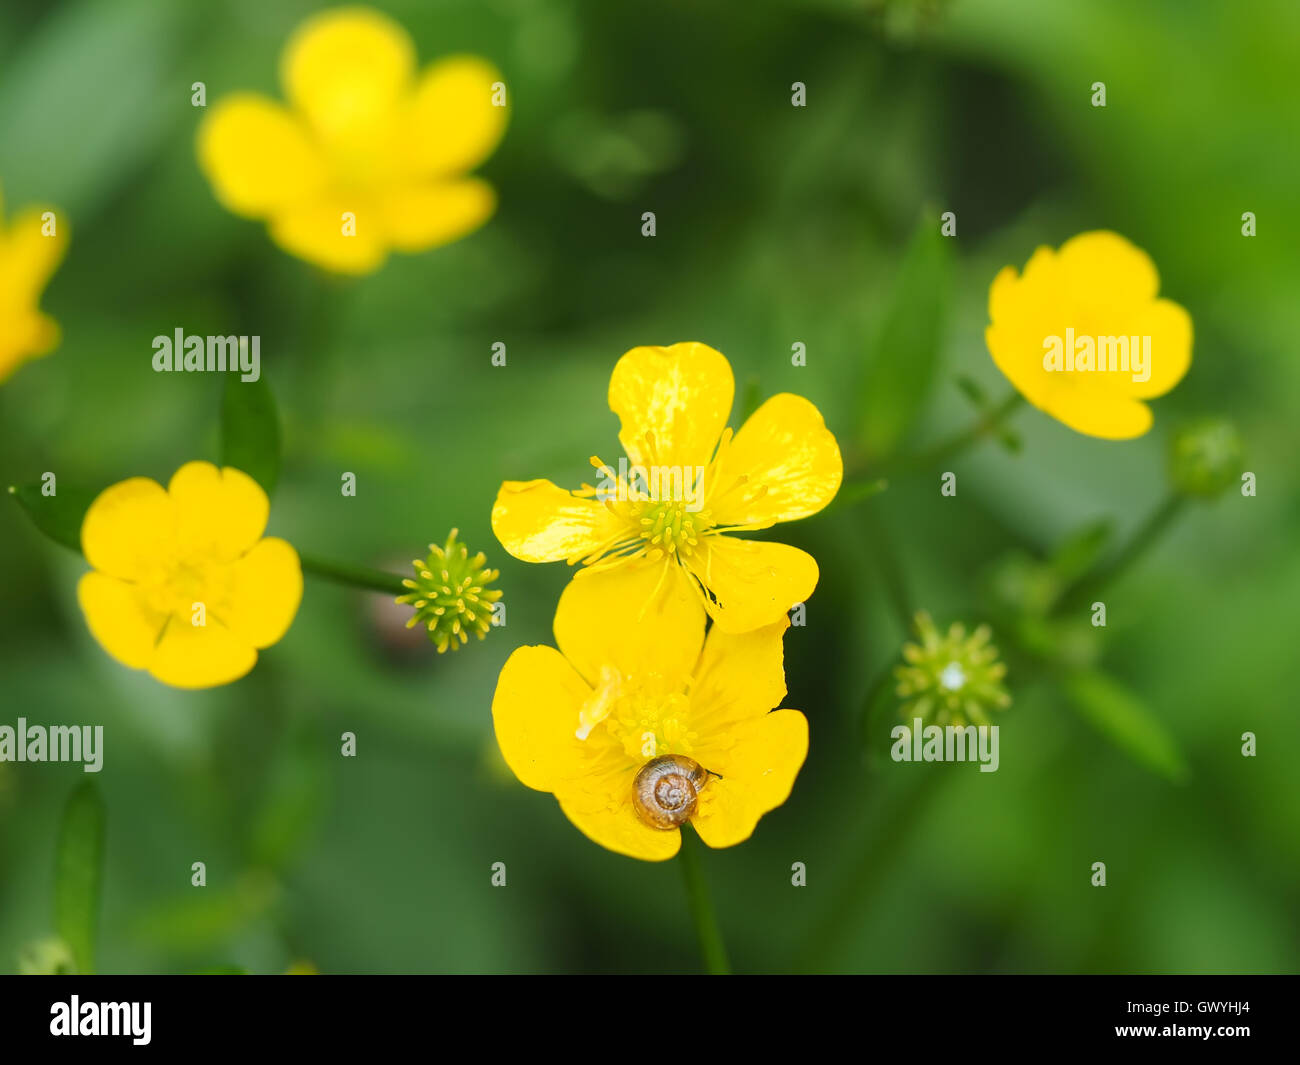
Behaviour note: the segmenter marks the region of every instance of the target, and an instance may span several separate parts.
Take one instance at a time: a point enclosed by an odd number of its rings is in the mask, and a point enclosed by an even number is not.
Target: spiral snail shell
[[[698,794],[708,779],[709,772],[692,759],[681,755],[663,755],[650,760],[637,772],[633,787],[633,804],[640,819],[651,827],[667,830],[681,825],[695,812]]]

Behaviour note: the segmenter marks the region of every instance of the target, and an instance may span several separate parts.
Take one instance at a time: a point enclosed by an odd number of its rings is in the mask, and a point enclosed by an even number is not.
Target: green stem
[[[679,863],[682,869],[691,913],[707,972],[712,975],[727,975],[731,972],[726,951],[703,872],[699,855],[702,844],[694,833],[683,830],[679,855]]]
[[[1188,497],[1180,494],[1172,494],[1164,499],[1130,541],[1119,557],[1101,576],[1101,582],[1106,585],[1116,579],[1146,553],[1164,534],[1188,502]]]
[[[902,459],[899,467],[907,469],[924,469],[956,456],[995,431],[1023,404],[1024,398],[1018,391],[1012,391],[995,407],[984,413],[972,426],[918,455]]]
[[[880,713],[880,708],[888,702],[884,697],[890,689],[894,679],[893,668],[887,665],[880,671],[872,682],[864,699],[857,722],[863,734],[863,747],[873,768],[877,768],[884,759],[879,747],[874,742],[873,728]]]
[[[338,562],[300,553],[300,559],[303,570],[317,577],[338,583],[394,596],[400,595],[409,590],[402,583],[402,577],[380,570]]]
[[[872,554],[879,572],[886,597],[905,635],[912,630],[914,615],[909,604],[911,600],[906,585],[906,580],[900,560],[887,531],[877,514],[869,509],[863,521],[873,549]]]
[[[954,775],[943,770],[951,767],[933,766],[928,772],[915,765],[908,768],[918,779],[905,783],[895,795],[888,808],[853,849],[858,855],[821,918],[805,938],[797,970],[807,973],[827,971],[842,943],[858,929],[871,902],[909,842],[914,839],[917,827]]]
[[[1085,576],[1074,584],[1060,600],[1068,608],[1076,606],[1085,598],[1094,598],[1127,571],[1157,543],[1184,509],[1190,497],[1171,492],[1150,515],[1111,564],[1101,570]]]

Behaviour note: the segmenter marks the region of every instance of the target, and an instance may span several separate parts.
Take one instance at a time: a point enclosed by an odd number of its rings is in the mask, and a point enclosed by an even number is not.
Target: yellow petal
[[[9,315],[0,334],[0,384],[25,361],[47,354],[57,346],[60,336],[59,327],[54,320],[37,311],[20,311]]]
[[[1169,300],[1160,299],[1143,313],[1134,335],[1152,337],[1150,378],[1144,382],[1134,382],[1128,386],[1128,394],[1136,398],[1150,398],[1165,394],[1177,385],[1188,371],[1192,359],[1193,329],[1191,317],[1183,307]]]
[[[561,793],[556,796],[564,813],[589,839],[616,853],[645,861],[664,861],[675,856],[680,846],[680,833],[678,829],[665,830],[649,827],[637,817],[631,803],[631,778],[629,774],[624,790],[629,798],[612,805],[604,794],[587,791]]]
[[[1043,337],[1051,334],[1050,329],[1044,332],[1019,328],[994,323],[986,328],[985,336],[988,349],[997,367],[1012,385],[1035,406],[1043,409],[1047,396],[1059,382],[1060,374],[1052,375],[1043,371]]]
[[[325,186],[327,174],[323,160],[311,141],[301,121],[281,105],[257,94],[239,93],[216,102],[199,127],[197,146],[199,162],[220,203],[230,211],[247,217],[264,218],[276,212],[300,206],[316,198]]]
[[[601,503],[589,498],[578,497],[547,480],[539,479],[525,482],[509,481],[502,483],[492,513],[492,528],[499,541],[512,556],[526,562],[547,562],[581,558],[608,543],[625,529],[624,523]]]
[[[1150,429],[1153,420],[1150,408],[1139,400],[1118,393],[1113,390],[1085,384],[1079,384],[1071,388],[1063,388],[1053,393],[1043,409],[1070,428],[1087,435],[1105,439],[1131,439],[1142,435]]]
[[[383,209],[375,206],[368,197],[332,194],[303,202],[274,214],[269,223],[269,232],[273,240],[287,252],[331,272],[352,276],[370,274],[383,265],[388,253],[388,219]]]
[[[61,213],[50,207],[30,207],[17,214],[6,231],[0,230],[0,306],[35,310],[41,294],[65,255],[69,236],[67,220]],[[54,233],[46,236],[43,215],[48,212],[54,215]]]
[[[374,145],[376,136],[390,125],[406,95],[412,90],[415,65],[414,47],[405,29],[387,16],[368,8],[354,7],[323,11],[301,23],[285,46],[281,61],[281,77],[287,99],[307,117],[315,133],[325,142],[348,150]]]
[[[704,538],[689,562],[690,571],[708,592],[705,603],[709,613],[720,628],[730,632],[744,632],[777,622],[795,604],[806,601],[816,587],[819,572],[815,560],[804,551],[784,544],[744,540],[726,535],[711,535]]]
[[[1033,253],[1021,277],[1013,267],[1003,267],[990,287],[989,308],[991,322],[986,331],[986,341],[991,355],[1001,372],[1031,403],[1042,408],[1048,393],[1060,383],[1060,375],[1050,375],[1043,370],[1044,339],[1050,335],[1061,335],[1078,315],[1077,305],[1066,300],[1057,255],[1052,249],[1040,247]]]
[[[716,626],[709,633],[691,691],[690,728],[707,742],[722,742],[738,723],[763,717],[780,704],[786,693],[783,659],[783,637],[790,620],[783,616],[779,621],[744,633],[729,633]]]
[[[490,64],[476,57],[463,55],[444,58],[433,64],[421,75],[407,109],[402,140],[406,153],[407,170],[414,175],[435,177],[467,172],[478,166],[500,142],[506,123],[507,107],[492,106],[493,84],[502,80],[499,72]]]
[[[266,538],[257,543],[251,550],[231,566],[231,583],[226,604],[222,607],[220,620],[239,638],[258,648],[265,648],[279,641],[291,625],[301,601],[303,580],[299,556],[290,544],[280,538]]]
[[[38,311],[18,312],[6,326],[7,332],[15,350],[23,356],[32,358],[47,354],[57,346],[61,337],[61,331],[57,321]]]
[[[159,637],[168,621],[168,616],[151,609],[131,583],[96,572],[90,572],[81,577],[77,589],[78,601],[91,633],[108,654],[124,665],[136,669],[146,668],[151,660]]]
[[[490,185],[477,178],[396,189],[385,193],[377,200],[383,229],[392,247],[405,252],[418,252],[458,240],[481,226],[493,213],[496,203],[495,193]]]
[[[1048,279],[1056,276],[1056,254],[1051,248],[1039,247],[1034,252],[1026,265],[1023,278],[1013,266],[1006,266],[998,274],[990,287],[989,304],[989,318],[995,323],[1024,317],[1033,307],[1031,289],[1042,287]]]
[[[738,724],[724,742],[714,745],[702,745],[699,751],[700,763],[721,775],[722,779],[711,778],[700,794],[698,809],[690,821],[705,843],[714,848],[728,847],[748,839],[762,815],[779,806],[787,799],[807,754],[808,740],[807,720],[798,710],[783,709]]]
[[[734,381],[730,364],[721,353],[702,343],[680,343],[667,347],[637,347],[624,354],[616,365],[609,386],[609,405],[621,420],[620,440],[631,462],[645,467],[675,467],[685,472],[708,464],[727,421],[733,401]],[[646,438],[650,433],[654,446]]]
[[[723,452],[710,475],[714,479],[706,503],[717,523],[731,525],[766,525],[803,518],[818,512],[834,498],[842,481],[843,465],[838,445],[815,405],[802,397],[786,393],[771,397],[747,420]]]
[[[1094,231],[1078,235],[1068,240],[1061,246],[1057,258],[1067,298],[1088,306],[1103,306],[1116,310],[1140,306],[1155,300],[1159,285],[1158,273],[1149,256],[1122,236],[1110,231]]]
[[[700,655],[704,638],[705,616],[701,602],[676,565],[665,560],[656,563],[644,562],[625,563],[605,570],[578,572],[561,595],[553,625],[557,644],[564,656],[593,687],[600,682],[602,667],[612,666],[624,677],[658,674],[665,692],[683,692]]]
[[[1000,272],[990,289],[989,310],[992,321],[985,334],[991,355],[999,368],[1030,402],[1077,431],[1106,439],[1127,439],[1146,433],[1152,422],[1151,410],[1139,400],[1168,392],[1185,375],[1191,359],[1192,325],[1184,309],[1169,301],[1155,299],[1160,281],[1148,255],[1115,232],[1090,232],[1071,239],[1057,253],[1038,248],[1021,278],[1009,267]],[[1048,370],[1043,363],[1048,338],[1066,342],[1072,329],[1076,339],[1091,338],[1099,360],[1104,339],[1152,337],[1150,376],[1146,381],[1133,381],[1133,370]]]
[[[222,561],[233,561],[248,552],[261,538],[269,516],[269,501],[263,489],[249,475],[231,467],[220,469],[210,463],[197,461],[184,464],[169,481],[168,492],[175,510],[175,538],[179,549],[186,554],[198,554]]]
[[[176,515],[174,506],[166,491],[156,482],[148,478],[136,477],[118,483],[104,490],[92,503],[84,516],[81,531],[82,552],[93,568],[105,574],[127,580],[139,580],[174,553]]]
[[[553,791],[559,782],[573,776],[583,759],[582,743],[575,737],[581,705],[591,694],[591,689],[558,651],[546,646],[522,646],[513,652],[500,673],[492,706],[494,729],[503,758],[522,783],[538,791]]]
[[[232,682],[246,675],[257,662],[257,652],[253,647],[236,636],[215,618],[208,616],[205,625],[192,625],[192,619],[174,615],[164,629],[148,667],[150,674],[161,682],[177,688],[196,689],[216,686]]]

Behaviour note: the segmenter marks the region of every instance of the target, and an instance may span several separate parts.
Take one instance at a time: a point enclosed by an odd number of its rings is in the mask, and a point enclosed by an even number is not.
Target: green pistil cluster
[[[647,550],[659,549],[668,555],[688,556],[692,554],[700,538],[711,525],[707,513],[689,511],[682,502],[668,501],[645,504],[639,519],[641,528],[640,535],[647,545]]]
[[[416,612],[407,623],[408,628],[423,623],[439,653],[465,645],[471,632],[482,640],[492,625],[493,606],[502,596],[501,590],[486,587],[499,576],[498,571],[484,568],[487,559],[482,552],[470,557],[466,546],[457,540],[458,530],[453,529],[444,545],[430,544],[428,559],[412,561],[417,577],[401,582],[412,591],[397,598],[397,603],[411,606]]]
[[[904,664],[896,668],[897,694],[903,699],[902,716],[907,722],[919,717],[926,723],[963,725],[967,723],[988,724],[988,711],[1004,709],[1012,700],[1001,683],[1007,671],[991,641],[991,631],[987,625],[981,625],[969,634],[961,623],[952,624],[945,635],[940,632],[927,612],[917,612],[915,623],[919,643],[906,643],[903,648]]]

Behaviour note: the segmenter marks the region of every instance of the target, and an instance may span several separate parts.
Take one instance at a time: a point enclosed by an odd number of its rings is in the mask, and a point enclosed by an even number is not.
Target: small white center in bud
[[[950,691],[959,690],[966,682],[966,675],[960,664],[954,661],[949,663],[941,672],[938,679],[941,686]]]

